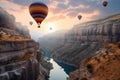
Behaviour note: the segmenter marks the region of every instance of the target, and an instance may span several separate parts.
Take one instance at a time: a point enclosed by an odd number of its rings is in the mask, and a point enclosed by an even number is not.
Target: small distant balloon
[[[33,23],[34,22],[30,21],[29,24],[32,25]]]
[[[50,30],[52,30],[52,27],[50,27]]]
[[[78,16],[79,21],[82,17],[81,15],[78,15]]]
[[[109,2],[105,1],[102,3],[105,8],[108,4],[108,3]]]
[[[36,3],[32,3],[29,7],[29,11],[31,15],[38,25],[38,27],[39,29],[42,22],[46,17],[48,13],[48,9],[47,5],[41,2],[34,2]]]

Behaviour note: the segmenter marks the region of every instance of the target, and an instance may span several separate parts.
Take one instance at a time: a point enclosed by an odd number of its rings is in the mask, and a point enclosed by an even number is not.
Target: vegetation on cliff
[[[79,69],[78,69],[70,74],[70,76],[69,80],[119,80],[120,78],[120,69],[119,71],[120,65],[119,66],[120,60],[120,42],[115,42],[117,43],[113,43],[105,45],[105,46],[98,51],[97,50],[96,55],[83,61],[83,62]]]

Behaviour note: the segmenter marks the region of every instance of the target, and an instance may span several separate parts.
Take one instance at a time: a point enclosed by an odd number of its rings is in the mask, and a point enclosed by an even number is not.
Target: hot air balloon
[[[102,3],[105,8],[108,4],[108,3],[109,2],[105,1]]]
[[[78,16],[79,21],[82,17],[81,15],[78,15]]]
[[[39,29],[42,22],[46,17],[48,13],[48,9],[47,5],[43,4],[45,3],[39,2],[34,2],[36,3],[32,3],[29,7],[29,11],[31,15],[38,25],[38,27]]]
[[[33,23],[34,22],[30,21],[29,24],[32,25]]]
[[[52,30],[52,27],[50,27],[50,30]]]

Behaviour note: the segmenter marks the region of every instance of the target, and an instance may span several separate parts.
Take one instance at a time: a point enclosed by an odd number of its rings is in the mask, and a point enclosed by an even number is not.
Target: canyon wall
[[[106,18],[94,21],[84,23],[80,24],[74,26],[72,30],[70,31],[69,32],[66,36],[65,40],[67,41],[65,42],[74,43],[74,42],[77,43],[75,42],[81,43],[96,42],[115,42],[120,41],[120,14],[115,14],[117,15],[110,16]]]
[[[0,80],[47,80],[49,76],[50,67],[48,66],[52,65],[43,60],[41,53],[39,49],[39,47],[38,43],[37,43],[30,38],[30,36],[28,28],[25,26],[21,25],[21,23],[15,22],[15,17],[7,12],[1,8],[0,9]]]
[[[49,71],[50,70],[48,70],[41,65],[41,55],[39,49],[39,45],[35,42],[32,40],[28,40],[30,41],[18,41],[14,42],[8,41],[0,41],[0,80],[37,80],[38,76],[41,78],[38,80],[46,80],[47,77],[48,79]]]
[[[48,49],[53,53],[51,54],[54,59],[57,60],[73,65],[77,67],[79,67],[81,63],[81,61],[92,56],[96,55],[95,52],[99,50],[103,45],[103,44],[116,42],[120,41],[120,14],[117,14],[110,16],[103,19],[87,22],[75,25],[72,29],[67,32],[68,33],[63,34],[64,36],[64,38],[61,38],[62,40],[54,38],[56,37],[50,37],[48,34],[49,37],[44,37],[40,39],[43,39],[42,43],[47,45],[43,46]],[[50,41],[44,41],[44,39],[51,40],[51,38],[52,38],[53,41],[56,40],[56,42],[61,44],[63,45],[61,45],[54,43],[55,46],[50,46],[53,44]],[[57,33],[53,33],[54,35]],[[58,36],[60,35],[55,35]],[[40,40],[39,42],[41,42]],[[49,46],[51,47],[48,47]]]
[[[119,70],[120,66],[120,42],[115,42],[117,43],[111,43],[107,44],[102,48],[96,52],[95,51],[96,55],[95,56],[88,58],[83,61],[82,62],[82,63],[78,69],[73,72],[71,72],[68,80],[119,80],[120,78],[120,68]]]

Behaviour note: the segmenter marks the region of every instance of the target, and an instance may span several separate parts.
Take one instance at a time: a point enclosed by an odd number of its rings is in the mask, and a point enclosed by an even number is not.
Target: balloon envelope
[[[52,30],[51,26],[50,29],[51,30]]]
[[[81,15],[78,15],[78,16],[79,21],[82,17]]]
[[[108,2],[106,1],[105,2],[104,0],[103,5],[105,8],[108,4]]]
[[[42,22],[46,17],[48,13],[48,9],[47,5],[43,4],[45,3],[39,2],[34,2],[36,3],[32,3],[29,7],[29,11],[31,15],[38,25],[39,29],[40,27],[40,25]]]
[[[34,22],[30,21],[29,24],[32,25],[33,23]]]

